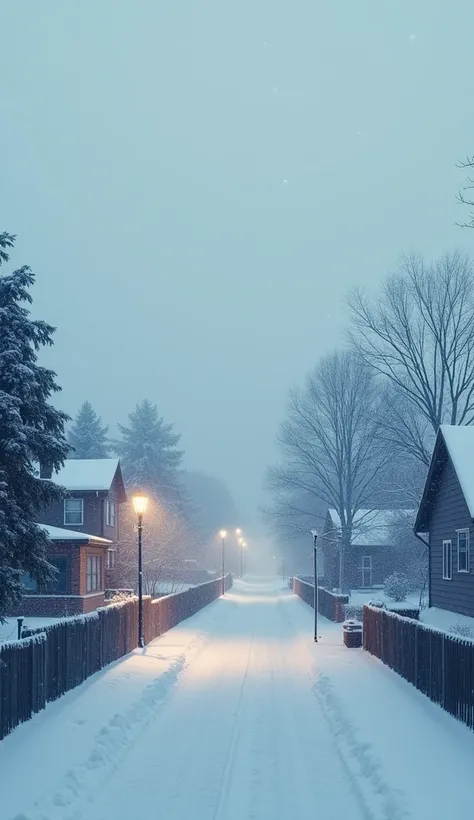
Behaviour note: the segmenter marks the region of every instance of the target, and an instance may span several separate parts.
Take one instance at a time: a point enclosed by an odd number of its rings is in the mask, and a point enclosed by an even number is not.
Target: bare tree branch
[[[349,298],[352,320],[351,340],[356,351],[375,372],[392,386],[392,407],[385,420],[387,438],[424,463],[428,464],[433,438],[441,423],[468,424],[474,422],[474,284],[472,263],[464,256],[455,252],[444,256],[431,265],[427,265],[421,257],[414,255],[405,256],[397,273],[388,278],[378,299],[369,300],[362,291],[353,291]]]
[[[375,377],[359,355],[349,352],[334,354],[323,359],[308,378],[304,389],[292,393],[289,400],[288,415],[281,428],[278,441],[283,462],[269,471],[268,486],[279,501],[273,512],[274,518],[296,530],[303,524],[309,529],[306,510],[301,508],[299,501],[313,499],[320,509],[322,504],[337,510],[341,523],[341,575],[343,571],[343,557],[351,543],[355,516],[369,502],[380,475],[392,455],[381,441],[381,397]]]
[[[460,227],[474,228],[474,195],[469,192],[474,190],[474,178],[468,175],[466,183],[456,196],[459,203],[467,206],[473,209],[470,215],[470,218],[468,222],[460,223],[455,223]],[[462,169],[474,168],[474,156],[466,156],[466,158],[458,163],[456,167]]]

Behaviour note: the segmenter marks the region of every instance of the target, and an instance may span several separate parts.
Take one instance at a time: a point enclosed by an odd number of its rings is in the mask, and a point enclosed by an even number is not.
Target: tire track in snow
[[[240,720],[244,704],[244,694],[248,684],[249,672],[254,645],[255,634],[255,630],[253,630],[248,652],[244,674],[239,694],[238,701],[234,717],[231,735],[227,751],[224,769],[219,789],[216,805],[212,816],[212,820],[227,820],[226,815],[223,813],[226,807],[228,797],[233,773],[234,755],[238,743],[241,730],[241,722]]]
[[[161,710],[172,693],[181,676],[192,660],[199,656],[209,644],[211,637],[207,634],[199,633],[187,648],[186,652],[175,657],[168,668],[146,687],[134,703],[122,713],[116,713],[97,734],[90,753],[81,765],[68,772],[63,783],[53,796],[38,803],[36,812],[28,815],[21,813],[14,816],[13,820],[50,820],[60,814],[62,820],[80,820],[85,804],[90,804],[119,767],[126,756],[134,747],[147,727],[150,719],[156,715],[157,710]]]
[[[359,739],[357,726],[350,720],[342,700],[335,693],[329,676],[322,673],[318,668],[317,661],[314,654],[310,651],[307,640],[300,635],[291,621],[282,601],[278,601],[282,618],[292,631],[295,642],[310,661],[309,674],[311,689],[323,716],[330,729],[336,752],[346,772],[352,789],[367,820],[409,820],[411,814],[408,809],[406,797],[403,792],[390,786],[385,780],[381,761],[374,755],[372,746]],[[374,802],[377,808],[371,809]]]

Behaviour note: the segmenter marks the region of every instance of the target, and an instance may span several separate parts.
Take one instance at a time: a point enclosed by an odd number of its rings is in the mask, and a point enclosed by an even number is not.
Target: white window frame
[[[361,559],[361,563],[362,587],[365,588],[369,588],[372,586],[373,576],[372,555],[362,555]],[[368,586],[364,584],[364,575],[368,570],[370,574],[370,583]],[[369,562],[368,566],[364,563],[368,560]]]
[[[470,571],[470,533],[469,528],[462,528],[456,530],[457,534],[457,569],[458,573],[464,574],[468,574]],[[460,551],[459,546],[459,536],[462,534],[466,534],[466,569],[460,569],[459,558]]]
[[[117,551],[115,548],[109,548],[107,551],[107,557],[106,566],[108,570],[113,569],[116,567],[116,563]]]
[[[64,526],[82,526],[84,521],[84,498],[65,498],[64,501]],[[80,502],[80,522],[75,521],[73,522],[67,520],[68,511],[67,507],[69,502]],[[77,513],[77,511],[74,512]]]
[[[86,590],[88,594],[95,592],[102,591],[102,565],[101,556],[91,555],[87,555],[86,560]]]
[[[110,499],[106,499],[106,525],[112,527],[116,526],[116,502]]]
[[[453,558],[452,539],[443,539],[442,546],[442,576],[443,580],[452,580]],[[449,546],[449,563],[447,560],[447,555],[446,551]]]

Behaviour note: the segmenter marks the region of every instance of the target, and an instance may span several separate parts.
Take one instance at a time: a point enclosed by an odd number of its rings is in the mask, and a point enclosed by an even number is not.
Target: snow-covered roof
[[[474,427],[470,426],[462,426],[442,425],[440,429],[457,476],[471,517],[474,518]]]
[[[53,481],[71,491],[109,491],[119,464],[119,458],[107,458],[105,459],[67,459],[62,469],[52,477]]]
[[[93,541],[109,545],[113,543],[111,540],[81,532],[57,527],[46,524],[37,524],[47,532],[51,540],[86,541]]]
[[[354,515],[352,537],[351,543],[356,546],[385,545],[389,546],[393,544],[393,532],[392,528],[401,512],[407,516],[411,516],[414,521],[415,515],[415,510],[380,510],[360,509]],[[335,509],[329,509],[329,514],[334,527],[341,528],[340,516]]]

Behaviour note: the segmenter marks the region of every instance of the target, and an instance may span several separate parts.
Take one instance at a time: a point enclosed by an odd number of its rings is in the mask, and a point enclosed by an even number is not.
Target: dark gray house
[[[417,534],[423,534],[429,545],[429,606],[439,608],[474,617],[474,574],[470,551],[470,541],[474,534],[474,427],[442,425],[439,430],[414,528]]]
[[[410,527],[416,513],[408,510],[403,511],[360,509],[354,515],[350,554],[344,555],[344,574],[347,587],[351,589],[362,589],[382,585],[387,577],[395,570],[405,570],[403,565],[398,566],[398,558],[395,548],[395,539],[394,528],[399,512],[410,518]],[[335,509],[328,509],[318,543],[320,560],[318,574],[327,589],[339,588],[340,547],[341,541],[341,518]]]

